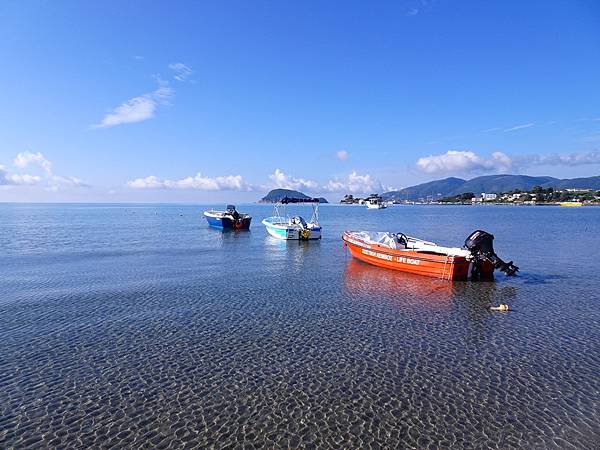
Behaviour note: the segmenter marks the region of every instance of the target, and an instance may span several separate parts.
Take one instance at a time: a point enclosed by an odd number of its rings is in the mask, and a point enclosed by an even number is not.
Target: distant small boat
[[[565,207],[576,207],[583,206],[583,203],[576,201],[570,201],[566,202],[560,202],[559,205]]]
[[[493,235],[481,230],[477,230],[466,239],[464,248],[448,247],[440,246],[434,243],[407,236],[402,233],[351,231],[347,231],[343,234],[342,239],[354,258],[376,266],[450,280],[491,279],[495,268],[502,270],[508,275],[513,275],[519,270],[512,262],[506,263],[499,258],[493,251]]]
[[[368,200],[366,203],[368,209],[383,209],[387,208],[387,204],[384,202],[380,200]]]
[[[247,214],[239,213],[234,205],[227,205],[226,211],[216,211],[212,210],[203,212],[204,216],[211,227],[222,229],[245,230],[249,230],[252,217]]]
[[[268,233],[275,238],[286,240],[314,240],[321,239],[321,227],[318,221],[318,211],[319,199],[307,198],[292,198],[284,197],[282,200],[274,205],[274,215],[264,219],[262,222],[265,226]],[[287,216],[286,205],[290,203],[310,203],[313,207],[313,213],[311,218],[308,222],[302,216],[295,216],[290,218]]]
[[[374,193],[368,197],[364,200],[364,204],[366,204],[368,209],[383,209],[387,208],[388,205],[383,200],[382,196],[378,194]]]

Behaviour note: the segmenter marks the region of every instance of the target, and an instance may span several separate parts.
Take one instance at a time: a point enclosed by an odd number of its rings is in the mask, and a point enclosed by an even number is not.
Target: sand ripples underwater
[[[600,267],[592,257],[568,258],[580,250],[558,243],[549,249],[536,239],[511,248],[513,223],[520,222],[520,235],[534,231],[525,217],[519,221],[512,208],[466,209],[390,208],[378,217],[354,208],[323,208],[324,240],[303,245],[274,242],[258,224],[249,233],[225,234],[208,230],[198,217],[201,207],[3,206],[0,244],[3,248],[0,303],[0,448],[112,448],[135,447],[178,448],[592,448],[600,446],[600,318],[597,301],[600,283],[593,275]],[[480,284],[454,283],[380,270],[349,259],[338,238],[344,228],[412,226],[425,230],[423,237],[436,238],[434,223],[444,219],[451,235],[466,236],[462,228],[492,228],[503,252],[523,268],[520,278]],[[600,244],[600,211],[575,212],[583,217],[555,217],[556,211],[549,209],[543,222],[566,229],[591,228],[593,245]],[[489,306],[503,302],[514,308],[509,314],[490,311]],[[255,219],[270,212],[265,207],[251,206]],[[534,229],[541,235],[552,233],[541,224]]]

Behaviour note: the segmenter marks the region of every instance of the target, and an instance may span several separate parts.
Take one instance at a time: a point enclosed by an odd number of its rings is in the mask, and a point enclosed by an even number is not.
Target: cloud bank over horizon
[[[394,190],[394,188],[385,185],[368,174],[362,175],[353,170],[346,178],[336,178],[327,182],[327,184],[322,187],[323,192],[334,193],[367,194],[392,190]]]
[[[394,189],[383,184],[368,174],[359,174],[356,170],[343,177],[332,178],[322,185],[316,181],[287,174],[277,167],[274,172],[267,177],[269,181],[265,184],[251,184],[245,181],[241,175],[232,175],[220,176],[212,178],[204,176],[199,173],[193,177],[187,177],[177,180],[171,180],[152,175],[131,180],[126,183],[127,187],[133,189],[184,189],[206,191],[242,191],[251,192],[266,191],[274,189],[285,189],[310,192],[315,194],[336,193],[342,193],[363,194]]]
[[[35,175],[24,173],[15,173],[4,166],[0,164],[0,186],[8,187],[17,186],[39,186],[49,191],[57,191],[64,188],[83,187],[89,186],[77,177],[56,175],[53,171],[52,164],[41,152],[19,152],[13,160],[13,166],[19,169],[33,168],[38,167],[43,171],[40,175]]]
[[[399,188],[390,186],[368,173],[363,173],[353,170],[344,175],[335,176],[321,181],[288,173],[277,167],[271,174],[267,175],[265,183],[252,183],[241,174],[208,176],[199,171],[195,175],[172,179],[153,175],[131,179],[120,186],[132,190],[165,190],[223,192],[264,192],[272,189],[281,188],[302,191],[315,196],[330,194],[352,194],[357,195],[398,190]],[[488,156],[465,150],[451,150],[446,153],[419,158],[414,165],[420,172],[431,177],[450,176],[476,176],[522,170],[529,167],[570,166],[600,165],[600,151],[542,155],[538,154],[510,156],[502,152],[495,152]],[[0,164],[0,187],[5,190],[21,187],[37,188],[49,192],[90,186],[77,177],[59,175],[54,172],[54,165],[42,152],[19,152],[12,161],[12,168]]]
[[[495,152],[488,158],[480,156],[471,151],[463,151],[452,150],[440,155],[435,155],[419,158],[416,163],[417,168],[421,171],[428,174],[438,174],[443,173],[447,174],[456,173],[485,172],[500,172],[508,170],[513,166],[513,161],[509,156],[501,152]]]
[[[138,178],[127,182],[127,186],[134,189],[190,189],[206,191],[224,191],[229,190],[248,191],[252,188],[244,182],[242,176],[238,175],[220,176],[212,178],[203,176],[199,171],[195,176],[191,176],[176,180],[162,179],[153,175],[142,178]]]
[[[443,154],[422,157],[417,160],[416,167],[420,172],[431,175],[478,175],[498,173],[505,173],[509,171],[518,171],[537,166],[568,166],[572,167],[579,166],[600,164],[600,151],[582,152],[576,152],[565,154],[538,154],[510,156],[502,152],[493,152],[489,157],[483,156],[471,151],[450,150]]]
[[[286,175],[283,171],[278,168],[276,168],[275,172],[269,176],[271,183],[263,188],[268,189],[274,189],[278,188],[296,190],[313,190],[318,189],[319,185],[316,181],[299,178],[292,176]]]

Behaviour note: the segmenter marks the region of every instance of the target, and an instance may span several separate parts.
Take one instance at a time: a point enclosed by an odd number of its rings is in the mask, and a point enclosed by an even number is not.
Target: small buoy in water
[[[493,310],[502,311],[507,311],[509,310],[509,306],[506,304],[501,304],[498,306],[494,307],[494,306],[489,309]]]

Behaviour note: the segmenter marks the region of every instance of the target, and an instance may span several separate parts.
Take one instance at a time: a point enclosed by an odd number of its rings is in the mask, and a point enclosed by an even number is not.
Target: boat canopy
[[[282,204],[297,203],[320,203],[320,199],[316,198],[312,198],[306,197],[307,198],[289,197],[286,196],[281,199],[280,203]]]
[[[288,223],[293,224],[291,220],[304,221],[308,227],[319,227],[318,218],[318,212],[320,201],[318,198],[312,198],[308,197],[304,198],[292,197],[285,196],[274,204],[274,210],[273,215],[270,219],[274,222],[281,223]],[[287,204],[300,204],[302,203],[306,203],[310,204],[313,210],[311,218],[308,222],[301,217],[297,216],[290,218],[287,213]]]

